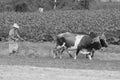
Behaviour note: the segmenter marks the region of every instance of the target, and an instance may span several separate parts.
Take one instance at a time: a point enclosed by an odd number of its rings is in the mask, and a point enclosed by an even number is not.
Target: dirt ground
[[[120,72],[116,71],[111,71],[101,70],[103,71],[95,70],[83,70],[77,69],[79,70],[73,69],[67,69],[51,68],[42,68],[38,67],[24,66],[9,66],[3,65],[5,66],[0,66],[0,80],[120,80]]]
[[[54,48],[55,44],[50,42],[40,43],[23,42],[19,43],[20,47],[19,52],[18,54],[9,56],[8,51],[8,43],[6,42],[1,42],[0,45],[0,80],[41,80],[82,80],[120,80],[120,46],[112,45],[111,44],[108,48],[101,50],[103,51],[96,51],[93,60],[91,60],[91,61],[85,58],[85,55],[79,54],[77,60],[75,60],[71,58],[65,53],[64,52],[63,59],[60,60],[59,58],[55,59],[53,59],[52,50]]]

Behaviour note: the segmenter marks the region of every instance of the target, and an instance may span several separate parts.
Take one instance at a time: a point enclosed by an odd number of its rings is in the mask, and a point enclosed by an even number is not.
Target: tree
[[[79,3],[82,8],[85,9],[89,9],[89,4],[91,0],[80,0],[80,3]]]
[[[15,12],[27,12],[28,10],[27,4],[23,3],[16,5],[15,8]]]

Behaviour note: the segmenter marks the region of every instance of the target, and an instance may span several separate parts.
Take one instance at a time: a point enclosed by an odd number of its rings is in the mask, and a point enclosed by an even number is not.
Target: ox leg
[[[56,58],[58,53],[57,49],[54,49],[53,52],[53,58]]]
[[[56,45],[56,46],[53,51],[53,58],[57,58],[55,57],[59,56],[61,60],[62,57],[62,54],[65,49],[64,46],[62,46]]]
[[[88,55],[91,55],[91,58],[95,56],[94,55],[95,50],[93,49],[94,50],[90,51],[90,53],[86,55],[86,58],[89,58]]]
[[[91,54],[93,53],[91,51],[88,55],[88,59],[91,60],[92,60]]]
[[[86,54],[86,58],[89,58],[87,59],[92,60],[91,54],[93,53],[91,52],[88,53],[90,54]]]
[[[59,58],[62,59],[62,55],[65,49],[63,48],[62,48],[59,53]]]
[[[88,58],[88,54],[86,54],[86,58]]]
[[[67,50],[67,52],[72,59],[73,57],[70,52],[70,51]]]
[[[86,58],[89,58],[87,59],[92,60],[93,52],[93,50],[89,50],[89,54],[86,54]]]
[[[61,60],[62,58],[62,52],[60,52],[59,57]]]
[[[77,58],[78,54],[81,49],[77,49],[76,53],[74,57],[75,61]]]
[[[91,57],[94,57],[94,52],[95,52],[94,48],[91,52]]]

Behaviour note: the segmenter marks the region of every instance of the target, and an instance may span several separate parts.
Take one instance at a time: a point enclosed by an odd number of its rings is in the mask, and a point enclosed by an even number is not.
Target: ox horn
[[[93,42],[100,42],[100,36],[97,36],[97,37],[93,39]]]
[[[101,36],[102,39],[106,39],[105,34],[105,32],[103,32]]]

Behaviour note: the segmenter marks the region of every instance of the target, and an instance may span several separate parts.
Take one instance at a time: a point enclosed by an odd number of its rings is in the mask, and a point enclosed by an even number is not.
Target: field
[[[56,43],[52,42],[41,42],[44,41],[53,41],[56,35],[62,32],[67,32],[65,31],[74,32],[82,32],[80,31],[87,32],[94,31],[100,34],[104,32],[106,33],[106,35],[107,39],[111,39],[113,36],[116,40],[120,37],[119,33],[120,27],[120,13],[119,9],[120,3],[108,3],[103,3],[98,0],[91,0],[93,1],[97,1],[91,4],[89,9],[92,9],[90,10],[77,10],[83,8],[80,8],[80,4],[77,3],[72,0],[59,0],[56,10],[53,10],[53,2],[50,0],[15,0],[1,0],[0,9],[0,11],[5,11],[4,13],[0,13],[0,40],[3,41],[7,41],[8,39],[8,33],[10,28],[13,23],[18,23],[19,26],[20,24],[20,36],[26,40],[25,42],[19,42],[19,53],[13,55],[9,55],[8,52],[8,42],[0,42],[0,80],[120,80],[120,46],[118,45],[109,45],[109,47],[95,52],[95,56],[94,57],[91,61],[85,58],[85,55],[81,54],[80,53],[76,61],[74,59],[69,57],[67,53],[65,52],[63,56],[63,59],[58,59],[60,58],[53,59],[53,55],[52,51]],[[38,10],[39,6],[44,8],[44,12],[40,13]],[[72,55],[74,56],[74,51]],[[53,11],[49,11],[47,10],[51,10]],[[8,12],[10,11],[14,11],[12,12]],[[19,11],[18,12],[14,12],[15,11]]]
[[[52,52],[53,47],[54,49],[55,43],[51,42],[42,42],[44,43],[39,42],[35,43],[27,42],[21,42],[19,43],[20,47],[19,52],[18,54],[9,56],[8,51],[8,43],[6,42],[0,42],[0,80],[41,80],[82,80],[120,80],[120,50],[120,46],[113,45],[109,45],[109,47],[100,51],[96,51],[93,60],[89,61],[89,60],[85,58],[85,55],[79,54],[77,61],[71,58],[65,53],[64,52],[63,59],[53,59]]]

